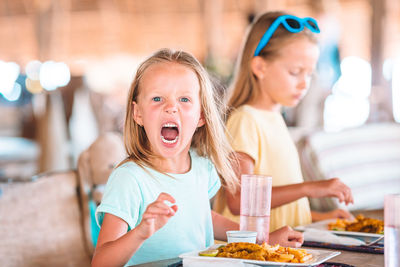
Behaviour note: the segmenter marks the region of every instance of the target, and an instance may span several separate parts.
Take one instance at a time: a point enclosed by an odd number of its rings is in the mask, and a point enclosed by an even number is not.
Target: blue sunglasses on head
[[[261,39],[255,51],[254,56],[258,56],[263,48],[267,45],[271,37],[278,27],[282,24],[288,32],[297,33],[303,30],[305,25],[312,32],[317,33],[321,33],[316,20],[310,17],[302,18],[297,17],[292,15],[281,15],[274,21],[264,34]]]

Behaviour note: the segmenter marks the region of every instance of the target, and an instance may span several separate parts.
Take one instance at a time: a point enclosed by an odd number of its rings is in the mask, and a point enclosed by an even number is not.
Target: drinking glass
[[[400,194],[393,194],[391,195],[386,195],[384,202],[384,223],[385,227],[384,232],[384,249],[385,263],[385,267],[400,267]]]
[[[270,212],[271,202],[272,176],[256,175],[250,175],[246,174],[241,176],[241,195],[240,218],[240,230],[253,231],[257,231],[257,243],[261,244],[264,242],[268,243],[269,237]]]

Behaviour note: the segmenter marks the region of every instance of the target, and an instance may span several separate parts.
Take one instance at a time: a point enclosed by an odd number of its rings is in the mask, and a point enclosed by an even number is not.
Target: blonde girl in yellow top
[[[204,249],[213,244],[214,238],[226,241],[226,231],[240,229],[238,224],[212,211],[209,199],[213,197],[221,185],[218,173],[223,177],[223,181],[227,188],[234,189],[237,182],[230,157],[232,152],[225,135],[224,124],[219,113],[213,88],[205,70],[195,58],[187,53],[165,49],[159,51],[143,62],[138,69],[128,95],[124,134],[124,141],[128,157],[113,171],[108,180],[102,201],[96,212],[96,218],[101,228],[91,266],[115,266],[130,265],[176,257],[185,252]],[[273,241],[282,245],[300,246],[302,242],[302,234],[283,227],[270,236]]]
[[[232,144],[240,163],[238,174],[253,174],[272,175],[273,181],[270,230],[274,230],[284,225],[295,226],[305,224],[324,219],[340,217],[349,218],[351,213],[340,209],[325,213],[311,212],[307,197],[317,198],[322,197],[335,197],[347,204],[353,202],[351,190],[337,178],[315,182],[304,182],[301,171],[297,151],[280,112],[282,106],[289,107],[295,107],[306,93],[319,55],[319,50],[315,36],[319,31],[317,23],[313,18],[300,18],[281,12],[269,12],[260,16],[250,28],[239,62],[228,102],[230,112],[227,122],[228,136],[232,139]],[[234,194],[228,193],[217,201],[216,208],[226,215],[240,215],[240,189]]]

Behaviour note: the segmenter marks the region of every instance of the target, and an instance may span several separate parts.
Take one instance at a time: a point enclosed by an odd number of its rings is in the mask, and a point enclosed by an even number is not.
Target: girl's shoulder
[[[119,181],[124,180],[128,182],[131,182],[136,181],[141,177],[148,174],[145,169],[136,163],[132,161],[127,161],[122,164],[114,169],[111,174],[109,179],[118,179]]]
[[[114,169],[113,172],[116,171],[122,171],[120,172],[129,171],[136,171],[140,169],[142,169],[142,167],[138,165],[138,164],[133,161],[126,161]]]
[[[278,116],[279,118],[280,114],[276,112],[260,109],[253,107],[249,105],[245,104],[232,111],[231,115],[230,115],[228,120],[234,120],[232,121],[241,120],[241,121],[254,120],[258,121],[261,120],[275,120]]]
[[[228,129],[235,128],[249,128],[247,127],[254,128],[256,125],[256,121],[258,121],[258,119],[256,119],[260,116],[258,115],[256,110],[250,106],[246,105],[242,105],[231,112],[226,123]]]
[[[243,105],[237,108],[232,111],[229,117],[229,119],[237,119],[253,117],[257,116],[258,110],[248,105]]]

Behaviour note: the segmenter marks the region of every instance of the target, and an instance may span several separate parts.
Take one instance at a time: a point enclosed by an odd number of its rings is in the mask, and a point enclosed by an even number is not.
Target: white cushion
[[[321,131],[309,135],[302,139],[299,145],[299,152],[302,165],[304,178],[311,181],[338,177],[346,184],[351,187],[353,193],[355,204],[348,207],[350,210],[369,209],[379,209],[383,208],[383,201],[384,195],[394,193],[400,193],[400,125],[395,123],[382,123],[378,124],[368,124],[362,127],[345,130],[335,133],[328,133]],[[336,200],[328,198],[323,199],[310,199],[312,208],[316,210],[330,210],[339,206]]]

